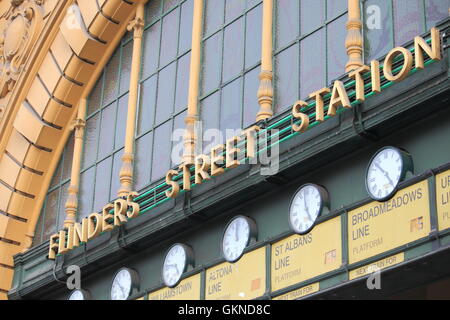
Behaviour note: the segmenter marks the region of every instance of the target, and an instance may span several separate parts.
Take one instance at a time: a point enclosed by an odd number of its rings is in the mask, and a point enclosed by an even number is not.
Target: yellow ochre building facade
[[[0,299],[131,299],[154,300],[181,299],[319,299],[398,298],[449,299],[450,277],[450,176],[449,55],[449,2],[445,0],[0,0]],[[380,276],[377,288],[368,288],[372,276]],[[70,286],[72,272],[80,280],[77,287]]]

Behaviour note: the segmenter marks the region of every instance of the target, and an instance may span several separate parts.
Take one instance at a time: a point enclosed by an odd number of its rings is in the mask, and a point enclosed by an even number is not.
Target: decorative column
[[[68,189],[68,197],[66,201],[65,206],[66,218],[64,222],[64,226],[68,228],[76,222],[76,217],[78,206],[78,198],[79,184],[81,163],[82,157],[83,141],[85,129],[86,106],[87,108],[86,98],[82,98],[80,102],[78,107],[77,116],[74,122],[74,148],[72,165],[71,174],[71,181],[70,185]]]
[[[347,28],[347,37],[345,43],[349,60],[346,65],[346,72],[351,71],[363,66],[362,56],[363,52],[363,47],[362,26],[360,6],[360,0],[348,0],[348,21],[346,26]]]
[[[193,164],[195,159],[195,146],[196,140],[195,123],[199,120],[198,103],[199,82],[200,72],[200,67],[201,45],[203,12],[204,0],[194,0],[193,25],[192,32],[191,55],[190,67],[189,90],[187,115],[185,119],[184,149],[183,156],[183,162],[186,164]]]
[[[120,188],[118,191],[118,197],[124,197],[132,192],[133,184],[134,143],[136,115],[137,110],[138,94],[140,67],[142,51],[142,40],[144,25],[144,8],[146,1],[145,0],[138,3],[135,19],[131,21],[128,27],[128,31],[134,30],[133,39],[133,49],[131,70],[129,92],[128,107],[124,153],[122,157],[122,166],[120,172]]]
[[[260,105],[260,109],[257,115],[256,122],[267,119],[273,116],[273,66],[272,62],[273,40],[273,0],[263,0],[263,16],[262,39],[261,69],[259,77],[260,81],[260,86],[257,94],[258,96],[258,101]]]

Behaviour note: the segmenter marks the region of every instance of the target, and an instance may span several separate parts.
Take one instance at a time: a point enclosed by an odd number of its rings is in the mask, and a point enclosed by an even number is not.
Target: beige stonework
[[[61,153],[72,128],[71,124],[76,115],[79,101],[88,95],[98,76],[125,32],[129,21],[133,18],[138,0],[131,1],[115,0],[98,0],[99,6],[92,6],[91,0],[77,0],[78,6],[73,0],[27,0],[19,1],[1,0],[0,5],[0,79],[0,268],[0,299],[5,299],[13,278],[13,255],[30,247],[44,197]]]

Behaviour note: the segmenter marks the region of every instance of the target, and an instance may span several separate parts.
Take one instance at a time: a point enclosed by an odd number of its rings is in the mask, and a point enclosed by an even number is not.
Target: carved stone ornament
[[[43,25],[43,10],[41,6],[45,0],[11,0],[11,8],[0,17],[0,99],[5,97],[13,88],[22,70],[23,66],[31,51],[39,35]]]

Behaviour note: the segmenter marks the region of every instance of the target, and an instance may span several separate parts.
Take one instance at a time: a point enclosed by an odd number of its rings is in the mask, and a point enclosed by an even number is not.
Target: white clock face
[[[85,300],[85,298],[83,292],[80,290],[74,290],[69,297],[69,300]]]
[[[226,260],[230,262],[233,262],[239,259],[243,253],[244,249],[246,248],[249,243],[251,234],[250,225],[248,220],[244,217],[237,217],[229,223],[225,231],[223,238],[222,245],[223,255]]]
[[[321,212],[323,200],[321,194],[317,186],[311,185],[306,185],[299,190],[294,197],[291,204],[290,211],[290,223],[291,227],[296,233],[301,234],[305,233],[311,229]]]
[[[111,299],[114,300],[126,300],[129,296],[131,292],[132,286],[132,277],[130,273],[127,269],[122,269],[122,270],[118,272],[113,281],[112,287],[111,290]]]
[[[185,248],[181,245],[178,244],[173,246],[169,251],[166,256],[163,267],[163,279],[167,287],[171,287],[175,286],[179,281],[187,265],[187,254]]]
[[[400,181],[403,167],[403,160],[399,150],[392,148],[385,148],[375,156],[370,164],[367,172],[366,183],[367,190],[372,199],[377,200],[385,199],[392,195],[395,191]]]

